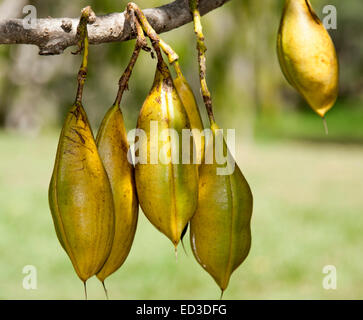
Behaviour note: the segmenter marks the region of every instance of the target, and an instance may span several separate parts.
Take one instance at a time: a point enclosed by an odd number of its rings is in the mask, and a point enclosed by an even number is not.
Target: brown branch
[[[37,19],[36,27],[32,29],[28,29],[24,28],[22,19],[0,19],[0,44],[30,44],[38,46],[40,50],[38,54],[45,55],[61,54],[67,48],[77,43],[76,32],[78,23],[78,19],[64,18],[48,18],[46,19]],[[136,37],[129,23],[125,18],[126,11],[122,13],[114,13],[103,16],[96,17],[94,23],[88,26],[89,40],[90,44],[98,44],[110,42],[117,42],[130,40]],[[189,10],[188,0],[177,0],[166,5],[156,8],[142,10],[148,20],[157,33],[163,33],[179,27],[192,21],[192,16]],[[200,12],[203,15],[221,6],[230,0],[200,0]]]

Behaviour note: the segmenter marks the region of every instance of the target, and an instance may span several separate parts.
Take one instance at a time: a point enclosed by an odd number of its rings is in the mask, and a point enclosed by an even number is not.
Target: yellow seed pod
[[[120,268],[126,259],[130,251],[136,230],[138,215],[138,203],[134,175],[134,169],[127,156],[129,147],[122,113],[118,105],[114,105],[108,111],[103,120],[96,139],[97,144],[100,156],[104,165],[111,184],[113,194],[115,211],[115,234],[111,252],[102,268],[97,274],[97,278],[103,282],[107,277]]]
[[[303,97],[314,111],[320,116],[324,118],[327,111],[331,109],[337,99],[339,75],[338,68],[338,61],[334,45],[326,29],[312,8],[309,0],[286,0],[278,34],[277,43],[277,49],[280,65],[284,75],[288,81]]]
[[[184,106],[188,116],[190,122],[191,130],[196,129],[199,131],[194,134],[193,135],[196,148],[197,156],[201,155],[197,159],[197,163],[201,163],[204,161],[205,145],[205,137],[203,134],[204,127],[196,100],[193,92],[189,84],[182,73],[179,65],[177,61],[173,63],[176,71],[176,76],[174,80],[173,80],[175,88]],[[201,134],[199,136],[198,132]]]
[[[170,73],[165,63],[160,61],[158,64],[153,85],[141,109],[136,127],[146,133],[146,139],[138,139],[139,148],[137,152],[139,155],[143,153],[147,154],[147,163],[138,162],[135,166],[135,176],[138,196],[142,210],[153,225],[170,239],[176,247],[179,243],[182,232],[186,225],[196,211],[198,191],[198,167],[191,159],[189,164],[183,163],[182,156],[182,129],[191,129],[188,116],[173,83]],[[168,130],[177,134],[178,138],[174,139],[164,133]],[[157,124],[157,134],[153,133],[152,126]],[[172,158],[176,150],[178,160]],[[193,141],[190,145],[192,156]]]
[[[85,112],[80,102],[76,102],[68,113],[60,136],[54,169],[49,189],[49,202],[57,236],[62,246],[67,253],[79,278],[84,282],[98,272],[102,267],[110,253],[114,236],[114,209],[112,191],[106,172],[99,156],[94,138]]]

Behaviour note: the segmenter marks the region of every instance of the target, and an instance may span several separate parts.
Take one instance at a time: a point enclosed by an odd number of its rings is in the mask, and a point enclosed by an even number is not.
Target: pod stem
[[[160,62],[160,56],[159,58],[160,48],[161,48],[168,58],[169,64],[173,65],[177,74],[181,76],[181,71],[178,62],[179,57],[177,53],[173,50],[171,46],[161,39],[160,37],[153,28],[142,11],[138,6],[138,5],[130,1],[127,6],[128,10],[132,9],[135,13],[143,29],[150,39]]]
[[[182,78],[184,77],[183,75],[178,61],[175,61],[173,64],[175,71],[178,77]]]
[[[133,10],[127,10],[129,17],[131,17],[137,32],[137,37],[134,49],[129,63],[121,77],[119,81],[119,88],[116,99],[114,105],[120,106],[121,100],[124,92],[128,87],[128,83],[131,76],[132,72],[140,53],[141,49],[147,51],[151,51],[147,46],[147,44],[145,36],[141,26],[135,15]]]
[[[203,99],[207,112],[209,119],[211,125],[215,124],[215,120],[214,118],[212,101],[210,92],[207,85],[206,76],[206,57],[205,53],[207,50],[206,46],[204,42],[205,38],[204,38],[199,9],[199,0],[189,0],[189,4],[190,10],[193,16],[194,30],[195,36],[196,34],[198,57],[200,82]]]
[[[106,299],[109,300],[108,292],[106,287],[104,281],[102,281],[103,288],[106,296]]]
[[[90,6],[86,6],[88,7],[83,8],[81,12],[80,22],[77,28],[77,35],[78,43],[77,41],[78,50],[71,54],[80,54],[83,50],[83,57],[81,66],[79,70],[77,79],[78,83],[78,86],[76,98],[76,103],[80,104],[82,101],[83,90],[85,82],[87,76],[88,66],[88,50],[89,44],[87,27],[88,23],[92,23],[94,21],[95,15],[93,11]]]

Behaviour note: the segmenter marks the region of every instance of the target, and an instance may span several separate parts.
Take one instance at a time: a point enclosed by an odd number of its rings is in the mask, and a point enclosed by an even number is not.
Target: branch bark
[[[38,46],[40,55],[52,55],[61,54],[67,48],[77,43],[76,32],[79,18],[49,18],[45,19],[37,19],[35,28],[31,29],[24,28],[22,19],[0,19],[0,44],[30,44]],[[96,17],[94,23],[88,27],[89,38],[90,44],[96,44],[125,41],[132,39],[136,37],[129,24],[125,19],[125,12],[120,13],[114,13]],[[156,8],[142,10],[148,20],[157,33],[163,33],[179,27],[192,21],[192,16],[189,9],[188,0],[177,0],[166,5]],[[203,15],[221,6],[231,0],[200,0],[200,12]]]

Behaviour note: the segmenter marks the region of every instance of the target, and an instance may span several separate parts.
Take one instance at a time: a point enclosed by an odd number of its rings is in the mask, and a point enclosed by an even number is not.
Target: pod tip
[[[88,300],[87,289],[86,281],[83,281],[84,287],[85,300]]]
[[[220,301],[221,299],[222,301],[224,293],[224,289],[221,289]]]
[[[330,134],[329,133],[328,125],[326,119],[324,115],[322,118],[325,131],[326,135]]]
[[[108,292],[104,282],[103,280],[102,283],[104,289],[105,295],[107,300],[109,300]]]
[[[188,254],[185,247],[183,240],[181,240],[182,245],[185,255],[188,256]]]
[[[177,246],[175,246],[175,255],[176,263],[178,260],[178,255]]]

